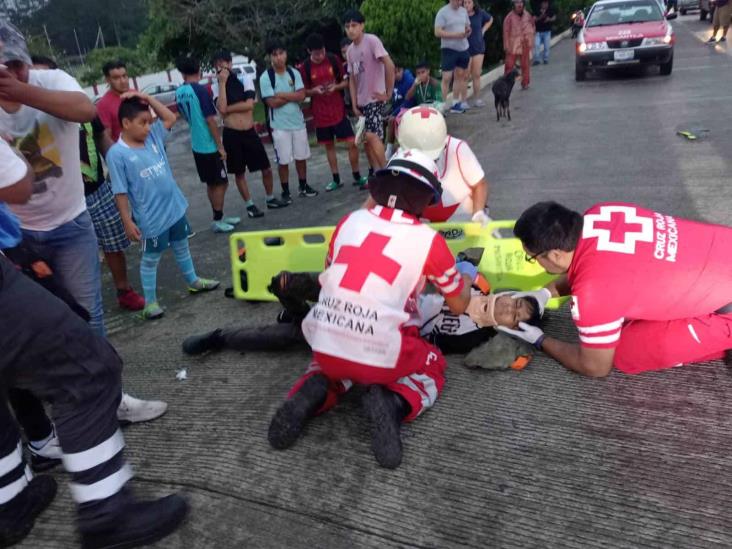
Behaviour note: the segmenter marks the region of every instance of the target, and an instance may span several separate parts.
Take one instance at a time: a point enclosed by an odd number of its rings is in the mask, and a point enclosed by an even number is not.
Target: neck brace
[[[494,316],[494,311],[497,295],[492,294],[487,296],[481,295],[472,297],[466,311],[469,317],[480,327],[496,327],[497,323]]]

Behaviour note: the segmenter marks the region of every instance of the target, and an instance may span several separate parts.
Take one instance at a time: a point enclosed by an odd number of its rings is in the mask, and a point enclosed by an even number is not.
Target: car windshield
[[[637,0],[631,1],[597,5],[593,8],[586,25],[588,27],[593,27],[623,24],[628,24],[662,20],[663,16],[657,3],[650,0]]]

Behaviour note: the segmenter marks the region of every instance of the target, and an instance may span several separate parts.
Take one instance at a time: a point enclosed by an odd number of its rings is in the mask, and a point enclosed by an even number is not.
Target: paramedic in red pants
[[[269,431],[270,445],[282,450],[294,444],[309,418],[334,406],[339,396],[356,383],[369,386],[363,400],[364,409],[372,427],[372,449],[379,465],[389,468],[398,468],[402,458],[400,423],[412,420],[434,404],[445,382],[446,361],[438,349],[419,336],[420,318],[417,307],[417,299],[427,280],[444,296],[446,304],[455,315],[464,312],[470,300],[471,275],[462,275],[442,235],[420,222],[419,217],[428,204],[439,201],[441,190],[434,161],[419,150],[402,150],[369,180],[369,192],[377,204],[371,208],[358,210],[341,219],[332,236],[326,260],[326,269],[319,277],[321,287],[319,298],[302,323],[303,334],[313,351],[313,360],[305,375],[294,385],[287,399],[273,417]]]
[[[609,374],[613,366],[624,373],[633,374],[696,362],[722,358],[732,345],[732,228],[682,219],[626,203],[599,203],[581,215],[553,202],[542,202],[526,210],[517,221],[514,232],[521,239],[528,260],[538,262],[548,273],[562,275],[542,290],[532,292],[544,305],[550,296],[572,295],[571,313],[579,332],[580,345],[566,343],[544,335],[539,328],[523,324],[519,330],[503,330],[536,346],[571,370],[592,377],[602,377]]]

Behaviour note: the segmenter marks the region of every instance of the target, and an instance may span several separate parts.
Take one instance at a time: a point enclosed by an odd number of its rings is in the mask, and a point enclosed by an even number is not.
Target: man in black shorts
[[[254,128],[253,113],[256,94],[254,90],[254,84],[245,72],[240,75],[244,82],[231,72],[232,58],[228,51],[220,51],[212,59],[218,75],[218,91],[214,91],[216,105],[223,118],[223,145],[226,152],[226,162],[228,171],[234,174],[238,190],[246,203],[247,215],[251,218],[257,218],[265,215],[257,207],[251,197],[245,175],[247,169],[251,172],[261,171],[266,194],[266,205],[269,210],[286,207],[289,203],[285,196],[281,201],[273,195],[273,176],[270,163],[263,145]]]
[[[176,100],[178,111],[188,123],[191,131],[191,145],[198,174],[201,182],[207,184],[207,193],[213,211],[212,232],[227,233],[234,230],[234,226],[240,222],[240,217],[223,217],[225,195],[228,185],[228,178],[224,163],[226,156],[217,124],[216,109],[209,93],[199,82],[201,77],[199,61],[189,56],[181,56],[176,61],[176,67],[182,74],[184,82],[176,91]]]
[[[325,187],[327,193],[343,186],[340,177],[335,146],[335,141],[347,142],[349,161],[352,169],[353,185],[364,187],[367,179],[362,177],[359,168],[359,153],[355,143],[354,131],[346,114],[343,92],[348,86],[348,81],[342,73],[342,64],[333,54],[326,52],[323,36],[313,33],[306,40],[306,46],[309,56],[300,67],[306,95],[311,98],[311,109],[314,119],[317,141],[325,147],[326,154],[333,178]]]

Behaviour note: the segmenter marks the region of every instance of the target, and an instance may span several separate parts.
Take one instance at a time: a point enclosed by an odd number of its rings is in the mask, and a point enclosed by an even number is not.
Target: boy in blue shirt
[[[240,222],[240,217],[223,217],[224,202],[228,184],[228,176],[224,163],[226,155],[217,123],[216,110],[211,95],[199,82],[201,78],[200,65],[199,61],[189,56],[181,56],[176,61],[176,67],[182,75],[184,83],[176,89],[176,102],[178,111],[188,122],[191,132],[191,146],[200,181],[206,185],[207,193],[213,212],[212,231],[218,233],[227,233],[234,231],[234,226]]]
[[[411,88],[415,80],[414,76],[409,69],[404,67],[400,63],[395,63],[395,79],[391,103],[391,111],[387,119],[387,142],[385,155],[388,160],[392,155],[394,151],[395,137],[395,123],[401,112],[413,106],[411,100],[407,98],[407,93]]]
[[[299,197],[314,197],[319,193],[307,184],[307,159],[311,156],[306,126],[300,104],[306,97],[305,88],[299,71],[287,65],[287,51],[279,41],[273,41],[267,45],[267,52],[270,57],[272,67],[260,76],[260,88],[261,96],[269,110],[269,116],[280,181],[283,191],[283,199],[290,196],[289,189],[289,165],[294,159],[299,183]]]
[[[177,262],[192,294],[212,290],[220,286],[218,281],[201,278],[196,275],[187,240],[189,228],[185,214],[188,204],[175,181],[165,152],[164,143],[168,130],[176,123],[176,115],[153,97],[134,91],[125,93],[118,114],[122,131],[120,139],[109,151],[106,158],[112,182],[112,186],[128,239],[142,242],[143,253],[140,270],[145,300],[144,319],[156,319],[162,317],[164,312],[157,302],[156,289],[157,268],[162,254],[168,247],[172,247]],[[150,108],[159,118],[153,121]],[[134,215],[133,222],[130,206]]]

